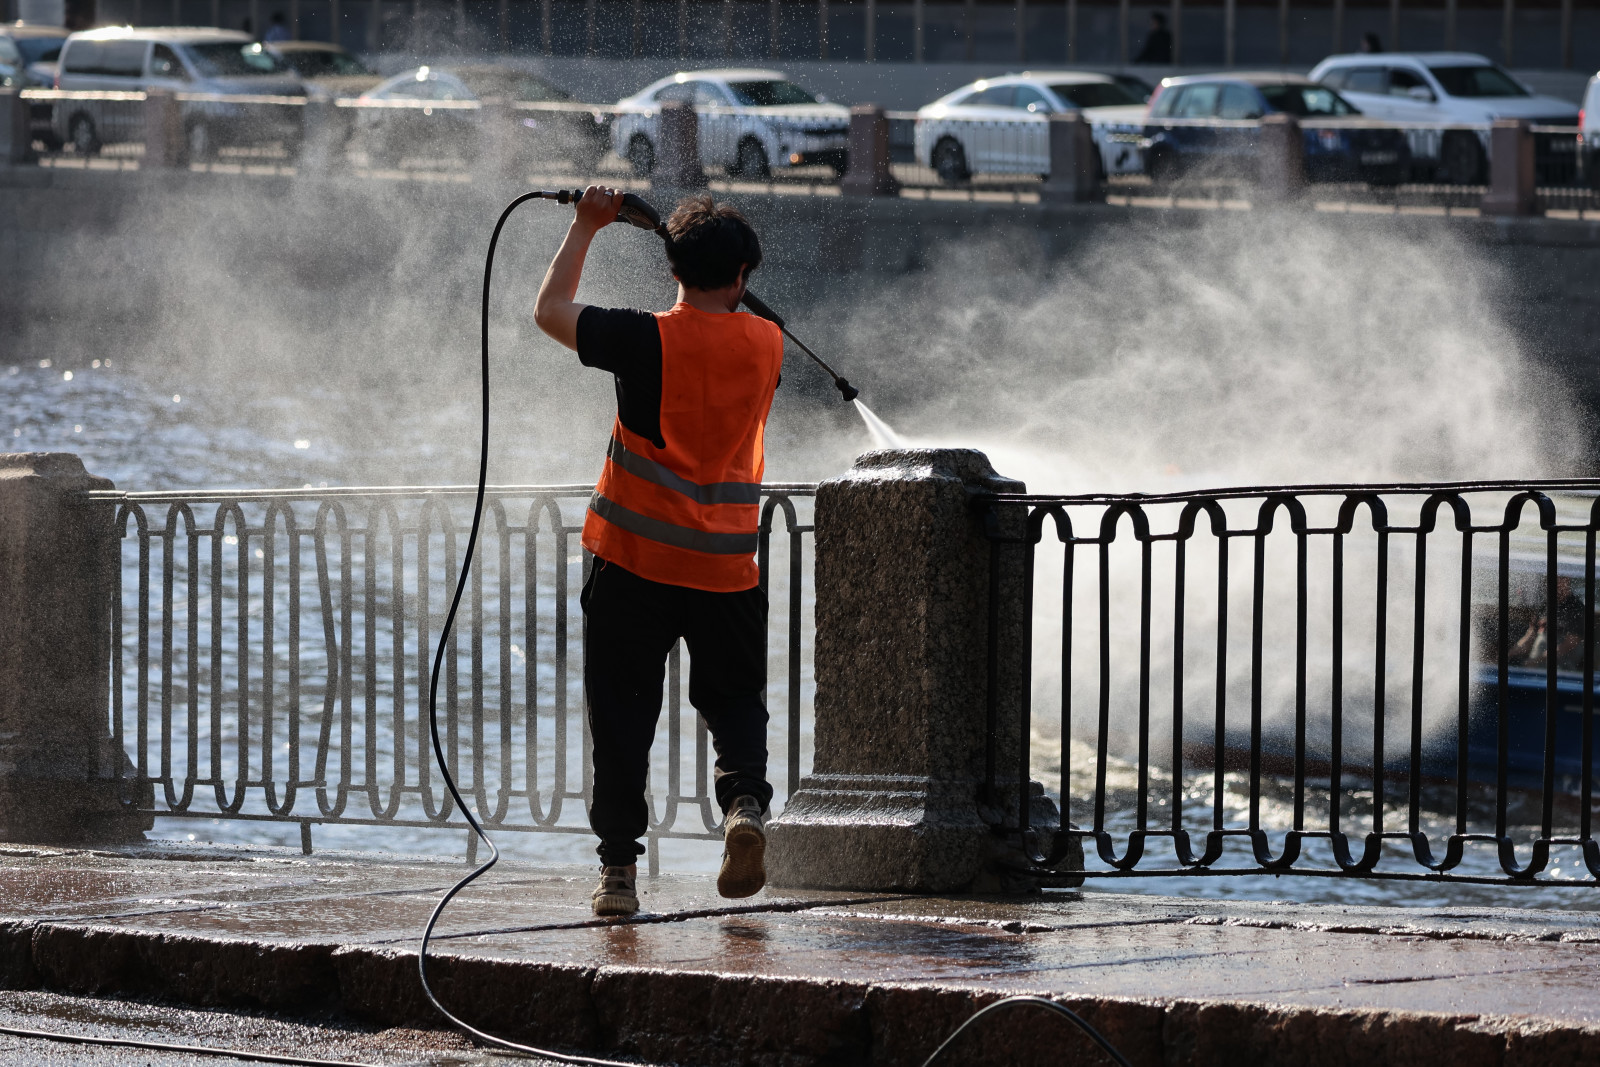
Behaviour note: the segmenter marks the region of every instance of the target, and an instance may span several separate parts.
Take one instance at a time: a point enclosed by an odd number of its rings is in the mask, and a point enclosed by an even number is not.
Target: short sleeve
[[[654,315],[645,311],[629,309],[611,309],[589,306],[580,313],[576,334],[578,358],[583,365],[607,371],[624,378],[636,377],[642,373],[659,377],[661,346],[659,330]]]

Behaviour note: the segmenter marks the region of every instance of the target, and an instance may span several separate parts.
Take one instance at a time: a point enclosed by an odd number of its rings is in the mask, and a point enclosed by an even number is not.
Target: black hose
[[[490,396],[489,325],[490,293],[494,255],[503,226],[516,208],[529,200],[549,198],[548,194],[533,192],[516,197],[502,212],[494,228],[487,253],[482,290],[481,327],[481,413],[479,471],[472,520],[458,577],[448,613],[441,629],[430,675],[428,716],[432,750],[445,785],[471,829],[489,850],[489,858],[450,888],[435,907],[425,927],[419,952],[419,974],[424,992],[435,1008],[458,1028],[485,1043],[514,1051],[567,1063],[613,1067],[638,1067],[631,1063],[553,1051],[504,1039],[473,1027],[443,1005],[428,982],[427,951],[436,924],[448,903],[462,890],[497,864],[500,853],[462,796],[450,770],[440,738],[437,710],[438,684],[451,632],[468,580],[481,523],[486,486],[489,445]]]

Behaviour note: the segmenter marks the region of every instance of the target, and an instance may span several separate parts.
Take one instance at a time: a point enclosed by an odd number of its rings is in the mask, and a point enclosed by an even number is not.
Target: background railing
[[[1091,876],[1290,873],[1499,882],[1600,881],[1600,844],[1595,838],[1596,539],[1600,531],[1600,480],[1557,482],[1277,487],[1157,495],[993,497],[996,606],[1005,551],[1021,552],[1029,633],[1019,659],[991,648],[991,663],[1015,663],[1026,692],[1022,755],[1015,766],[997,766],[992,735],[988,774],[996,796],[1026,797],[1030,778],[1059,798],[1060,825],[1033,825],[1025,802],[1017,814],[1036,863],[1052,867],[1081,838]],[[1010,691],[1010,679],[996,677],[990,692]]]
[[[654,113],[608,105],[571,102],[254,97],[178,93],[169,120],[180,166],[225,169],[251,165],[376,177],[408,176],[465,180],[478,173],[534,183],[601,181],[643,188],[662,151]],[[1309,118],[1301,122],[1313,200],[1355,204],[1476,210],[1485,198],[1490,170],[1488,127]],[[1144,198],[1250,202],[1255,196],[1259,122],[1168,118],[1134,125],[1091,125],[1113,203],[1143,203]],[[992,121],[932,120],[919,124],[914,112],[889,112],[891,172],[912,195],[1036,197],[1049,167],[1048,125],[1041,116]],[[699,111],[700,155],[710,178],[736,188],[835,194],[847,156],[842,118],[825,108],[784,118],[782,136],[768,136],[776,120],[718,107]],[[24,90],[35,113],[36,138],[47,125],[63,147],[53,153],[36,139],[40,162],[52,166],[94,165],[95,157],[144,166],[153,113],[145,94]],[[1530,129],[1536,155],[1536,211],[1600,211],[1600,146],[1582,144],[1577,127],[1537,126]],[[1192,157],[1199,165],[1146,168],[1146,155],[1164,150],[1150,141],[1150,130],[1204,132],[1220,143]],[[1454,137],[1473,160],[1472,173],[1444,175],[1437,166],[1443,146]],[[1339,162],[1315,150],[1322,141],[1342,143]],[[775,156],[785,144],[804,157],[794,166]],[[189,151],[191,133],[203,129],[200,154]]]
[[[473,489],[460,487],[91,494],[120,538],[122,583],[113,614],[111,736],[129,759],[122,772],[130,799],[152,784],[156,816],[196,820],[276,821],[299,825],[303,850],[310,852],[315,824],[466,830],[435,768],[425,718],[432,650],[450,600],[471,515]],[[579,540],[591,486],[491,487],[477,556],[446,660],[438,707],[453,775],[490,830],[587,834],[588,726],[583,710],[580,591],[587,564]],[[809,515],[812,486],[764,486],[758,560],[771,601],[769,644],[770,773],[780,802],[792,792],[810,761]],[[682,698],[680,653],[673,649],[666,690],[666,729],[652,756],[649,862],[656,869],[661,838],[717,840],[721,819],[710,786],[709,736]]]

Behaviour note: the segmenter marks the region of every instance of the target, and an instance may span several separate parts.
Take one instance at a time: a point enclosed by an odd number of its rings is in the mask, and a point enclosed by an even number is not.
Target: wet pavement
[[[641,880],[642,913],[632,921],[596,921],[587,911],[592,872],[505,864],[464,891],[442,919],[431,970],[442,998],[484,1028],[566,1048],[686,1063],[917,1063],[972,1010],[1007,993],[1042,993],[1080,1010],[1136,1063],[1416,1062],[1511,1063],[1600,1058],[1600,921],[1592,912],[1354,907],[1165,898],[1068,890],[1014,899],[925,898],[886,894],[768,891],[741,903],[720,900],[706,875]],[[419,930],[443,890],[467,870],[457,862],[348,854],[303,857],[279,850],[149,846],[109,852],[0,848],[0,985],[103,996],[155,996],[177,1003],[293,1013],[329,1010],[370,1027],[433,1028],[441,1024],[417,988],[415,951]],[[1054,1062],[1081,1042],[1050,1018],[1019,1011],[991,1019],[959,1062]]]
[[[368,1064],[378,1067],[494,1067],[506,1064],[554,1064],[485,1053],[455,1035],[433,1030],[365,1028],[335,1019],[294,1019],[234,1012],[193,1010],[155,1002],[79,997],[36,991],[0,991],[0,1027],[82,1037],[245,1050],[270,1054]],[[59,1064],[148,1064],[154,1067],[177,1067],[256,1064],[261,1061],[225,1056],[102,1046],[0,1033],[0,1063]]]

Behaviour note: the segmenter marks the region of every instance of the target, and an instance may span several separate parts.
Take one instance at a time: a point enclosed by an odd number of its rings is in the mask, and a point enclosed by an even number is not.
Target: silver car
[[[165,88],[185,95],[218,97],[269,96],[303,101],[307,92],[299,78],[260,43],[243,32],[204,28],[137,28],[119,27],[73,33],[62,46],[56,87],[70,92],[123,93]],[[204,161],[219,145],[281,143],[293,154],[297,150],[303,121],[300,107],[290,104],[186,98],[180,106],[189,161]],[[96,153],[104,144],[143,140],[142,115],[137,105],[114,97],[58,100],[54,119],[57,135],[83,155]]]

